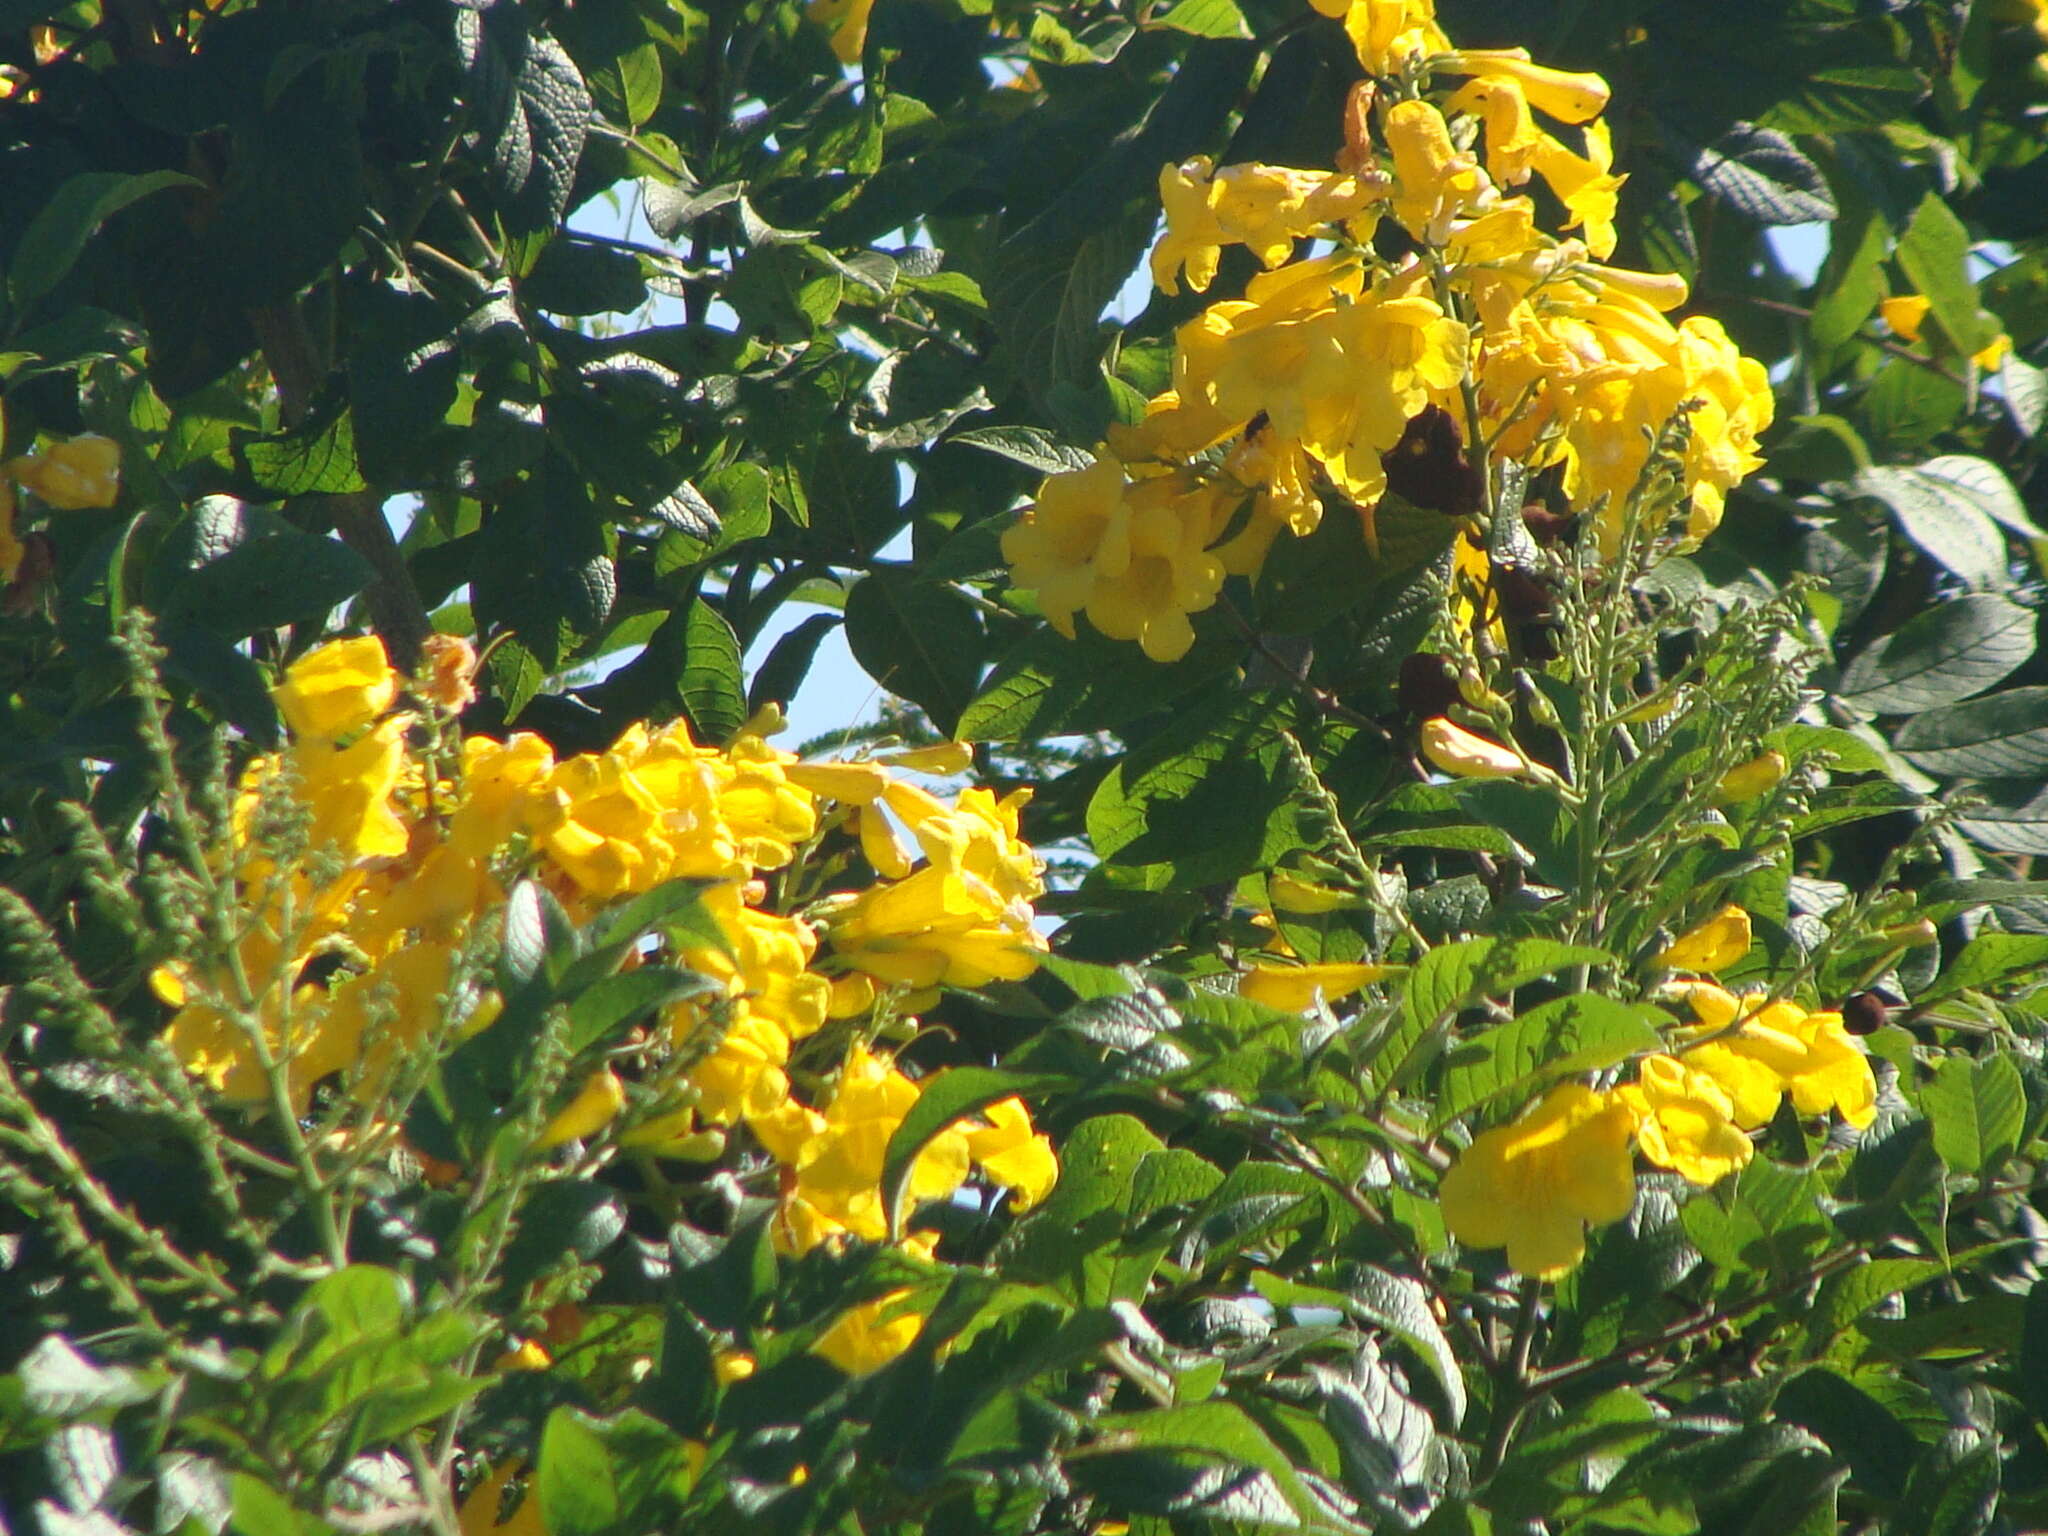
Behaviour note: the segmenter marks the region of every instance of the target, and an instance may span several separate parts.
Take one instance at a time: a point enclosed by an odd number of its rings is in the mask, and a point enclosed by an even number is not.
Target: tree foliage
[[[0,1506],[21,1530],[866,1531],[1999,1532],[2048,1520],[2042,971],[2048,967],[2048,665],[2038,648],[2048,347],[2048,18],[2032,2],[1330,0],[574,0],[0,0],[0,858]],[[790,750],[770,739],[833,631],[891,703],[880,723]]]

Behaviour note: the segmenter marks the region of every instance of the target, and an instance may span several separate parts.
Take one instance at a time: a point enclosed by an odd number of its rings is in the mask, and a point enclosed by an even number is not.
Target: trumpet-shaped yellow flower
[[[983,1112],[986,1127],[968,1127],[965,1138],[969,1154],[982,1173],[993,1182],[1011,1191],[1011,1210],[1018,1214],[1040,1203],[1050,1194],[1058,1179],[1059,1164],[1048,1137],[1035,1132],[1028,1111],[1022,1102],[1013,1096],[988,1106]]]
[[[4,473],[50,506],[63,511],[110,507],[118,496],[120,451],[114,440],[95,434],[85,434],[53,445],[35,454],[18,457],[5,463]]]
[[[861,62],[874,0],[806,0],[804,19],[828,29],[832,53],[842,64],[855,65]]]
[[[1776,786],[1785,776],[1788,766],[1786,756],[1775,748],[1726,771],[1718,782],[1712,797],[1714,804],[1721,805],[1741,803],[1757,798]]]
[[[1684,1065],[1713,1077],[1730,1099],[1737,1124],[1750,1129],[1767,1122],[1786,1093],[1803,1116],[1838,1112],[1851,1127],[1864,1128],[1875,1118],[1876,1084],[1861,1042],[1847,1032],[1838,1011],[1811,1012],[1788,1000],[1767,1003],[1760,993],[1739,998],[1712,984],[1696,983],[1683,990],[1702,1023],[1679,1048]],[[1725,1033],[1739,1017],[1744,1021],[1734,1033]]]
[[[397,680],[380,638],[370,636],[327,643],[307,653],[288,669],[284,681],[272,689],[272,698],[289,729],[296,738],[334,741],[360,730],[390,708],[397,695]]]
[[[1388,966],[1372,963],[1330,963],[1284,966],[1254,961],[1239,982],[1239,996],[1283,1012],[1298,1013],[1311,1008],[1319,996],[1325,1003],[1335,1003],[1391,973]]]
[[[1752,1143],[1735,1122],[1735,1103],[1715,1077],[1668,1055],[1654,1055],[1639,1063],[1637,1081],[1615,1090],[1615,1097],[1635,1115],[1638,1145],[1651,1162],[1677,1172],[1694,1184],[1709,1186],[1746,1166],[1755,1151]]]
[[[1746,911],[1737,905],[1729,905],[1681,936],[1657,956],[1659,964],[1674,970],[1714,974],[1735,964],[1748,954],[1752,941],[1751,921]]]
[[[1636,1120],[1627,1103],[1576,1084],[1557,1086],[1521,1120],[1481,1133],[1442,1180],[1439,1193],[1445,1221],[1458,1240],[1476,1248],[1506,1247],[1509,1266],[1528,1276],[1550,1279],[1571,1270],[1584,1256],[1586,1229],[1622,1219],[1634,1204],[1635,1185],[1629,1146]]]
[[[1600,116],[1611,96],[1607,82],[1597,74],[1568,72],[1533,63],[1524,48],[1498,50],[1456,50],[1435,59],[1434,67],[1444,72],[1513,83],[1533,106],[1565,124],[1585,124]]]
[[[1530,770],[1529,762],[1514,749],[1472,732],[1444,717],[1436,717],[1422,722],[1419,733],[1422,754],[1434,767],[1455,777],[1491,779],[1525,776]]]
[[[1910,343],[1918,340],[1924,320],[1932,307],[1932,301],[1922,294],[1892,295],[1880,301],[1879,312],[1888,329],[1903,342]]]
[[[600,1069],[590,1075],[575,1097],[545,1124],[536,1144],[542,1148],[551,1148],[572,1141],[587,1139],[613,1120],[626,1102],[624,1084],[610,1069]]]
[[[1385,75],[1397,73],[1403,61],[1418,54],[1444,53],[1450,44],[1434,20],[1434,0],[1348,0],[1312,0],[1323,14],[1341,17],[1358,58],[1368,74]]]

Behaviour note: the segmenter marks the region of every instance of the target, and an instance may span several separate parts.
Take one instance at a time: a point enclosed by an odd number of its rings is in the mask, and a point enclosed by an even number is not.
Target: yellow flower
[[[1932,306],[1932,301],[1922,294],[1893,295],[1880,301],[1879,312],[1889,330],[1902,342],[1910,343],[1918,340],[1924,321]]]
[[[1626,178],[1611,175],[1612,149],[1610,133],[1604,121],[1593,121],[1583,128],[1587,152],[1581,157],[1547,136],[1536,150],[1535,167],[1570,213],[1566,228],[1583,228],[1586,245],[1596,257],[1605,258],[1613,252],[1617,238],[1614,223],[1618,206],[1618,192]]]
[[[1001,538],[1001,548],[1019,586],[1037,591],[1041,611],[1060,633],[1073,637],[1073,615],[1088,602],[1099,575],[1113,577],[1122,574],[1130,562],[1129,513],[1124,501],[1125,474],[1121,463],[1105,452],[1086,468],[1052,475],[1041,484],[1035,504]]]
[[[382,641],[375,635],[330,642],[307,653],[287,669],[284,681],[271,690],[273,700],[294,737],[334,741],[366,726],[392,706],[397,694],[397,678],[388,661]]]
[[[2012,341],[2008,334],[2000,332],[1986,345],[1971,355],[1971,361],[1980,371],[1990,372],[1998,370],[2012,349]]]
[[[1268,875],[1267,888],[1270,901],[1275,911],[1299,914],[1316,914],[1337,910],[1355,904],[1356,899],[1351,893],[1311,882],[1284,870],[1275,870]]]
[[[1476,207],[1488,184],[1474,157],[1456,148],[1443,115],[1436,106],[1422,99],[1399,102],[1386,114],[1385,133],[1393,160],[1397,190],[1391,202],[1392,211],[1409,233],[1419,239],[1440,242],[1452,216]]]
[[[887,765],[933,775],[952,775],[967,772],[974,764],[973,749],[969,743],[957,741],[941,741],[924,746],[904,749],[883,754],[878,760]]]
[[[1718,782],[1712,796],[1713,804],[1720,805],[1742,803],[1756,798],[1773,788],[1785,777],[1788,765],[1783,752],[1773,749],[1726,771]]]
[[[900,1357],[913,1344],[925,1321],[922,1313],[904,1308],[912,1292],[896,1290],[845,1311],[811,1346],[811,1352],[828,1361],[843,1373],[856,1378],[870,1374]]]
[[[1599,116],[1608,104],[1610,93],[1607,83],[1597,74],[1568,72],[1533,63],[1524,48],[1500,50],[1466,50],[1450,52],[1434,60],[1432,66],[1444,72],[1512,82],[1534,107],[1567,124],[1584,124]]]
[[[1358,58],[1368,73],[1382,75],[1398,72],[1401,61],[1415,54],[1441,53],[1448,48],[1448,41],[1434,22],[1434,0],[1351,0],[1347,8],[1338,0],[1316,0],[1316,8],[1327,15],[1340,15]]]
[[[861,61],[874,0],[806,0],[805,19],[829,29],[831,50],[842,64],[853,65]]]
[[[882,1205],[880,1184],[888,1142],[920,1094],[918,1085],[885,1060],[856,1045],[843,1063],[837,1092],[822,1117],[785,1115],[755,1125],[756,1134],[795,1170],[794,1186],[786,1199],[780,1231],[788,1245],[799,1253],[837,1232],[876,1242],[888,1236],[887,1214]],[[954,1124],[927,1144],[912,1165],[909,1189],[913,1201],[942,1199],[960,1187],[973,1164],[966,1130]]]
[[[515,1510],[501,1518],[501,1507],[505,1489],[519,1469],[519,1462],[512,1458],[487,1474],[463,1500],[458,1516],[459,1536],[547,1536],[541,1517],[537,1491],[529,1485]]]
[[[587,1139],[612,1120],[625,1104],[624,1085],[612,1070],[603,1069],[592,1073],[574,1099],[547,1122],[535,1144],[541,1148],[551,1148],[571,1141]]]
[[[1716,985],[1698,982],[1682,990],[1702,1023],[1681,1037],[1681,1041],[1716,1035],[1697,1044],[1681,1044],[1679,1054],[1685,1065],[1712,1077],[1732,1101],[1734,1122],[1748,1130],[1769,1121],[1784,1094],[1789,1093],[1800,1115],[1817,1115],[1836,1110],[1851,1127],[1862,1129],[1875,1118],[1876,1084],[1861,1042],[1847,1032],[1838,1011],[1810,1012],[1787,999],[1766,1004],[1762,993],[1737,998]],[[1740,1016],[1745,1020],[1733,1034],[1721,1034]]]
[[[1739,906],[1730,904],[1680,937],[1657,956],[1658,963],[1670,969],[1714,974],[1735,964],[1747,955],[1752,943],[1752,930],[1749,915]]]
[[[752,1377],[758,1368],[756,1358],[750,1353],[734,1350],[720,1350],[715,1353],[713,1359],[713,1371],[715,1380],[722,1386]]]
[[[1647,1158],[1701,1186],[1710,1185],[1747,1165],[1755,1150],[1750,1140],[1734,1122],[1735,1106],[1724,1088],[1709,1074],[1668,1055],[1653,1055],[1640,1063],[1636,1083],[1615,1090],[1615,1097],[1628,1107],[1637,1120],[1637,1142]]]
[[[1013,1096],[988,1106],[983,1112],[987,1127],[969,1127],[965,1134],[968,1151],[978,1167],[992,1181],[1012,1191],[1011,1212],[1020,1214],[1041,1202],[1051,1191],[1058,1180],[1059,1164],[1048,1137],[1035,1133],[1028,1111],[1021,1101]]]
[[[5,463],[4,473],[35,494],[49,506],[62,510],[110,507],[118,495],[120,451],[113,439],[88,433],[53,445],[37,454],[19,457]]]
[[[942,984],[973,988],[997,979],[1020,980],[1034,972],[1047,943],[1032,925],[1030,907],[1019,901],[1007,901],[981,880],[928,865],[904,880],[876,885],[829,910],[831,944],[847,962],[879,980],[919,989]]]
[[[1434,767],[1452,776],[1470,778],[1506,778],[1526,775],[1530,768],[1528,761],[1516,750],[1476,734],[1444,717],[1436,717],[1422,722],[1419,735],[1422,753]]]
[[[1319,995],[1325,1003],[1334,1003],[1391,973],[1388,966],[1371,963],[1332,963],[1280,966],[1254,961],[1239,981],[1239,996],[1282,1012],[1299,1013],[1311,1008]]]
[[[1629,1145],[1636,1123],[1627,1104],[1574,1083],[1557,1086],[1521,1120],[1479,1134],[1440,1185],[1441,1209],[1451,1231],[1462,1242],[1477,1248],[1506,1247],[1509,1266],[1526,1275],[1549,1279],[1571,1270],[1584,1255],[1586,1228],[1621,1220],[1634,1204],[1635,1186]]]

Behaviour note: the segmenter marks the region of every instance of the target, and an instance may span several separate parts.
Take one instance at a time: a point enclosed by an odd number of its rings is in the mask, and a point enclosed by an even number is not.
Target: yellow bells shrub
[[[793,755],[779,752],[753,733],[741,733],[722,756],[706,747],[691,750],[709,763],[717,789],[717,813],[737,847],[738,857],[755,870],[781,868],[794,858],[796,847],[816,835],[817,821],[814,795],[789,777],[788,768],[796,762]],[[687,732],[679,724],[666,733],[668,742],[688,744]]]
[[[804,15],[807,20],[828,29],[831,51],[841,64],[856,65],[861,61],[874,0],[806,0]]]
[[[968,772],[974,765],[973,749],[969,743],[958,741],[941,741],[924,746],[904,749],[883,754],[878,760],[885,765],[933,775],[953,775]]]
[[[1613,161],[1610,133],[1604,121],[1593,121],[1583,128],[1586,150],[1583,156],[1546,137],[1535,153],[1535,167],[1570,214],[1565,227],[1582,229],[1585,243],[1596,257],[1604,258],[1613,253],[1617,238],[1615,227],[1619,190],[1626,178],[1610,174]]]
[[[345,1024],[332,1028],[324,991],[311,983],[292,987],[279,980],[264,988],[253,1011],[265,1041],[261,1050],[241,1023],[219,1008],[195,999],[183,978],[162,967],[151,978],[158,997],[178,1009],[160,1037],[185,1068],[227,1103],[254,1104],[269,1101],[269,1078],[262,1064],[262,1049],[284,1065],[287,1095],[295,1112],[305,1112],[314,1083],[352,1064],[358,1040]]]
[[[1669,969],[1714,974],[1735,964],[1747,955],[1752,943],[1751,917],[1739,906],[1730,904],[1681,936],[1657,955],[1657,962]]]
[[[863,1377],[896,1360],[913,1344],[924,1324],[924,1315],[909,1304],[913,1293],[906,1289],[897,1289],[846,1310],[809,1348],[849,1377]],[[929,1262],[938,1242],[935,1234],[920,1233],[911,1235],[900,1245],[901,1251]]]
[[[541,1148],[552,1148],[573,1141],[587,1140],[615,1118],[626,1102],[624,1084],[611,1069],[600,1069],[590,1075],[572,1101],[548,1120],[535,1144]]]
[[[1588,123],[1605,111],[1611,95],[1606,81],[1598,74],[1567,72],[1532,62],[1526,48],[1495,50],[1453,50],[1431,61],[1434,69],[1444,73],[1474,76],[1488,81],[1509,82],[1524,95],[1530,105],[1561,122],[1575,125]]]
[[[1439,770],[1455,777],[1472,778],[1507,778],[1525,776],[1531,771],[1529,762],[1516,750],[1470,731],[1445,717],[1434,717],[1422,723],[1419,733],[1421,750],[1425,758]]]
[[[1718,782],[1711,798],[1715,805],[1737,804],[1758,798],[1782,781],[1788,769],[1787,759],[1782,752],[1772,749],[1727,771]]]
[[[332,642],[313,649],[288,668],[283,682],[272,689],[272,699],[295,738],[335,741],[365,727],[391,707],[396,698],[398,681],[379,637],[369,636]]]
[[[1058,1180],[1059,1164],[1048,1137],[1035,1132],[1028,1111],[1020,1099],[1011,1097],[988,1106],[982,1113],[987,1125],[966,1129],[966,1146],[976,1166],[989,1180],[1011,1191],[1011,1213],[1021,1213],[1044,1201]]]
[[[928,861],[934,866],[974,878],[1008,901],[1029,901],[1042,892],[1042,861],[1018,835],[1021,811],[1032,795],[1029,788],[1014,790],[999,799],[989,790],[977,786],[962,790],[950,807],[916,785],[898,780],[889,785],[885,798],[889,808],[909,827]]]
[[[120,447],[112,440],[96,434],[85,434],[53,445],[35,454],[14,458],[3,465],[5,474],[51,507],[64,511],[110,507],[119,494]]]
[[[741,1004],[729,1018],[715,1048],[688,1071],[687,1081],[697,1092],[698,1118],[715,1126],[729,1126],[776,1112],[788,1098],[789,1084],[785,1069],[792,1044],[787,1030],[774,1019]],[[707,1026],[698,1011],[686,1004],[671,1016],[670,1029],[681,1041]]]
[[[2008,333],[2000,332],[1989,342],[1969,357],[1972,364],[1981,371],[1990,372],[1998,370],[2012,350],[2012,341]]]
[[[1001,538],[1001,549],[1018,585],[1037,591],[1040,610],[1056,629],[1070,638],[1074,635],[1074,615],[1088,603],[1099,578],[1121,575],[1130,562],[1129,513],[1124,501],[1125,475],[1121,462],[1105,452],[1090,466],[1049,476],[1041,485],[1036,502]]]
[[[1480,118],[1485,130],[1485,164],[1488,175],[1498,186],[1518,186],[1527,181],[1534,169],[1535,153],[1545,136],[1538,127],[1521,86],[1513,79],[1479,77],[1466,82],[1445,104],[1444,110],[1451,115],[1466,114]]]
[[[813,1034],[826,1020],[831,997],[831,981],[807,969],[818,945],[810,926],[794,918],[776,916],[741,906],[719,917],[729,947],[723,950],[709,945],[684,949],[678,957],[683,965],[724,983],[727,998],[744,1004],[749,1013],[772,1020],[791,1041]]]
[[[1108,638],[1138,641],[1148,657],[1161,663],[1179,660],[1193,645],[1194,633],[1189,615],[1214,605],[1226,574],[1221,560],[1208,551],[1212,525],[1205,506],[1187,507],[1178,500],[1162,505],[1152,501],[1133,505],[1129,523],[1129,561],[1115,575],[1100,570],[1084,609],[1095,628]]]
[[[1853,1128],[1866,1128],[1875,1117],[1876,1083],[1861,1042],[1847,1032],[1838,1011],[1811,1012],[1786,999],[1767,1003],[1763,993],[1737,997],[1714,985],[1697,982],[1681,990],[1702,1023],[1680,1039],[1680,1056],[1686,1065],[1713,1078],[1733,1102],[1735,1123],[1747,1129],[1763,1125],[1776,1111],[1781,1098],[1788,1093],[1800,1115],[1820,1115],[1834,1110]],[[1726,1032],[1741,1018],[1740,1029]]]
[[[1350,0],[1350,4],[1333,9],[1338,0],[1316,0],[1316,8],[1327,15],[1340,15],[1358,58],[1368,73],[1382,75],[1397,73],[1402,62],[1415,55],[1441,53],[1449,48],[1448,40],[1434,21],[1434,0]]]
[[[404,739],[411,717],[400,715],[383,720],[344,748],[316,736],[297,742],[285,757],[257,758],[244,773],[236,805],[237,841],[246,848],[265,782],[288,766],[297,775],[296,797],[311,811],[310,848],[335,850],[346,860],[398,858],[408,851],[411,835],[394,802],[402,785],[413,774]],[[269,868],[267,857],[257,853],[245,866],[245,874],[254,879]]]
[[[462,768],[457,801],[448,826],[448,844],[473,860],[488,861],[516,835],[528,832],[553,810],[543,791],[555,765],[552,749],[540,736],[518,732],[502,743],[480,735],[466,739],[462,746]]]
[[[636,723],[605,753],[581,754],[556,764],[544,784],[535,816],[537,833],[547,855],[590,899],[642,892],[671,878],[731,879],[750,873],[738,840],[723,817],[718,754],[697,750],[680,724],[652,735]],[[772,842],[759,823],[748,830],[753,843]]]
[[[1312,453],[1361,508],[1375,505],[1386,484],[1382,458],[1400,442],[1410,420],[1437,396],[1454,391],[1465,370],[1467,329],[1418,288],[1425,273],[1413,265],[1400,276],[1338,312],[1331,327],[1332,339],[1345,366],[1346,388],[1309,403],[1302,439]]]
[[[1286,966],[1254,961],[1239,981],[1239,994],[1247,999],[1284,1012],[1299,1013],[1312,1007],[1319,996],[1325,1003],[1335,1003],[1391,973],[1388,966],[1371,963],[1329,963]]]
[[[392,951],[372,968],[335,984],[328,993],[320,1033],[326,1055],[331,1055],[339,1066],[355,1066],[354,1092],[359,1101],[370,1102],[381,1096],[397,1056],[422,1040],[441,1022],[443,1002],[452,974],[456,951],[446,943],[426,941]]]
[[[1709,1186],[1746,1166],[1755,1152],[1751,1140],[1734,1122],[1735,1105],[1717,1079],[1669,1055],[1651,1055],[1639,1064],[1636,1082],[1615,1090],[1615,1097],[1627,1106],[1637,1121],[1637,1143],[1650,1162],[1677,1172],[1696,1185]]]
[[[756,1131],[768,1146],[795,1153],[784,1162],[794,1168],[779,1229],[784,1240],[798,1253],[835,1234],[881,1242],[889,1233],[880,1185],[888,1143],[919,1096],[918,1086],[891,1063],[856,1045],[846,1058],[835,1095],[821,1116],[799,1121],[785,1116]],[[913,1202],[947,1198],[964,1183],[973,1165],[967,1131],[956,1123],[929,1142],[913,1162],[908,1189]]]
[[[1902,342],[1910,343],[1918,340],[1924,321],[1932,306],[1932,301],[1923,295],[1908,294],[1888,297],[1879,302],[1879,312],[1888,329]]]
[[[1048,944],[1032,925],[1030,907],[1021,901],[1007,901],[980,879],[928,865],[901,881],[882,883],[826,908],[832,947],[848,964],[883,982],[922,990],[942,984],[972,988],[996,979],[1019,980],[1033,973]]]
[[[1338,171],[1309,171],[1252,163],[1215,168],[1206,156],[1163,167],[1158,181],[1166,226],[1149,259],[1154,284],[1169,295],[1177,291],[1176,275],[1183,273],[1191,290],[1205,292],[1215,276],[1222,246],[1244,243],[1268,270],[1291,257],[1296,242],[1335,223],[1356,219],[1385,190],[1377,178]]]
[[[1390,203],[1390,210],[1412,237],[1440,244],[1453,217],[1476,209],[1491,186],[1474,156],[1457,148],[1441,110],[1426,100],[1410,100],[1397,103],[1385,116],[1385,135],[1392,156],[1396,188]]]
[[[1550,1279],[1573,1269],[1584,1255],[1586,1229],[1623,1219],[1634,1204],[1635,1187],[1630,1144],[1636,1120],[1626,1102],[1575,1083],[1553,1088],[1535,1108],[1515,1122],[1479,1134],[1443,1179],[1439,1193],[1445,1221],[1459,1241],[1476,1248],[1506,1247],[1509,1266],[1525,1275]]]

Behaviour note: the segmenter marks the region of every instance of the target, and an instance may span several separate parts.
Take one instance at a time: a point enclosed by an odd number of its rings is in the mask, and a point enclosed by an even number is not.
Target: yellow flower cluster
[[[296,662],[273,693],[290,745],[246,770],[235,809],[236,869],[246,917],[234,962],[209,975],[166,965],[153,980],[174,1013],[164,1037],[186,1066],[230,1102],[265,1100],[277,1063],[294,1109],[304,1110],[318,1080],[339,1072],[359,1099],[373,1103],[401,1054],[452,1019],[463,1034],[488,1027],[501,1005],[493,993],[454,996],[460,952],[522,876],[540,881],[576,920],[678,877],[709,881],[700,899],[723,937],[667,957],[715,984],[664,1015],[661,1043],[687,1061],[675,1109],[632,1126],[625,1143],[653,1155],[716,1157],[730,1128],[744,1124],[784,1167],[786,1242],[799,1251],[841,1235],[879,1242],[888,1235],[879,1186],[887,1141],[919,1096],[919,1084],[853,1039],[821,1110],[792,1097],[791,1052],[833,1018],[854,1019],[886,998],[895,1014],[912,1011],[940,987],[1028,976],[1046,947],[1032,922],[1041,864],[1017,833],[1023,791],[1002,799],[975,787],[943,800],[891,768],[962,769],[966,750],[948,745],[879,762],[809,764],[773,747],[753,724],[722,749],[695,743],[684,726],[631,727],[606,751],[558,758],[539,736],[471,737],[437,756],[431,746],[466,693],[473,663],[435,651],[410,693],[424,710],[399,710],[403,689],[376,638],[328,643]],[[1049,1192],[1058,1164],[1019,1101],[994,1105],[985,1124],[948,1129],[918,1161],[913,1193],[943,1198],[978,1170],[1023,1208]],[[826,896],[793,915],[764,909],[764,873],[786,871],[844,827],[880,877],[864,889]],[[543,1148],[594,1135],[631,1102],[627,1084],[608,1067],[594,1072],[541,1134]],[[297,834],[280,833],[280,805],[299,817]]]
[[[53,510],[68,511],[112,506],[119,492],[119,446],[110,439],[96,434],[85,434],[0,463],[0,587],[13,581],[29,551],[16,526],[16,487],[27,491]]]
[[[1207,291],[1226,245],[1244,245],[1263,266],[1239,298],[1213,304],[1178,331],[1173,386],[1151,401],[1141,426],[1115,429],[1090,466],[1052,475],[1002,545],[1018,586],[1035,589],[1047,620],[1070,636],[1079,612],[1107,637],[1137,640],[1154,660],[1177,660],[1193,642],[1190,615],[1214,605],[1226,575],[1255,573],[1278,535],[1315,529],[1327,484],[1360,508],[1367,538],[1388,476],[1383,462],[1426,408],[1437,406],[1493,456],[1558,470],[1574,509],[1593,513],[1606,550],[1619,546],[1624,511],[1661,430],[1686,414],[1682,474],[1687,538],[1702,539],[1719,521],[1725,492],[1761,463],[1754,444],[1773,413],[1766,370],[1740,354],[1715,320],[1667,318],[1688,296],[1681,278],[1610,269],[1617,193],[1601,78],[1544,68],[1520,50],[1454,50],[1434,20],[1432,0],[1314,0],[1317,9],[1343,22],[1369,79],[1353,88],[1338,166],[1325,172],[1194,159],[1161,171],[1166,227],[1150,258],[1155,283]],[[1562,240],[1538,229],[1530,179],[1546,184],[1579,234]],[[1399,224],[1408,254],[1389,261],[1371,243],[1381,220]]]
[[[1838,1112],[1851,1127],[1866,1127],[1875,1116],[1876,1083],[1862,1048],[1836,1011],[1813,1011],[1759,994],[1738,997],[1709,981],[1678,984],[1699,1022],[1680,1029],[1671,1050],[1637,1062],[1634,1080],[1602,1092],[1572,1082],[1553,1089],[1522,1119],[1480,1134],[1444,1178],[1440,1191],[1445,1220],[1459,1240],[1476,1247],[1506,1247],[1509,1265],[1530,1277],[1555,1277],[1575,1267],[1584,1254],[1587,1228],[1620,1220],[1635,1200],[1631,1143],[1650,1162],[1707,1187],[1747,1166],[1755,1151],[1748,1133],[1769,1122],[1788,1093],[1803,1116]]]

